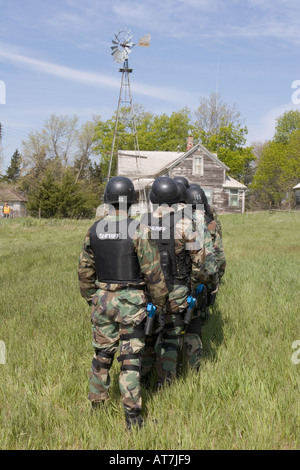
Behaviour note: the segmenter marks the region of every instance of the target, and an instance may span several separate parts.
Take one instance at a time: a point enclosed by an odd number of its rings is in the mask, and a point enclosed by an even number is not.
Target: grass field
[[[126,432],[117,379],[119,364],[115,361],[112,376],[111,403],[91,416],[88,395],[88,377],[92,355],[90,317],[89,308],[79,294],[77,275],[77,261],[85,233],[92,221],[43,220],[31,219],[0,220],[0,339],[6,345],[6,364],[0,364],[0,449],[91,449],[114,450],[276,449],[300,449],[300,411],[299,402],[300,351],[293,349],[293,343],[300,338],[299,320],[300,316],[300,214],[276,213],[257,213],[221,216],[227,262],[227,268],[213,314],[204,330],[204,357],[199,373],[190,371],[167,388],[154,392],[143,391],[146,426],[139,431]]]

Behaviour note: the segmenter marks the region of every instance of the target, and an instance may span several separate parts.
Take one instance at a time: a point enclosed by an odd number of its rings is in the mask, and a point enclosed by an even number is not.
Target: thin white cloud
[[[0,58],[13,63],[19,66],[23,66],[29,68],[65,79],[91,85],[107,88],[120,88],[120,80],[107,75],[92,72],[88,72],[49,62],[22,55],[22,54],[11,51],[6,47],[0,46]],[[189,102],[194,98],[190,93],[165,87],[159,87],[138,83],[135,82],[133,87],[134,93],[143,95],[161,100],[177,103],[182,103]]]

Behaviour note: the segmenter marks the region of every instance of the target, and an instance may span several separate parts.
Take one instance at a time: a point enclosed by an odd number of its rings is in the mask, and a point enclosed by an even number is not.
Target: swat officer
[[[183,210],[187,207],[193,210],[185,211],[192,221],[193,229],[200,237],[203,242],[203,246],[205,250],[205,271],[209,273],[205,284],[198,285],[196,289],[189,286],[192,296],[197,298],[197,303],[194,309],[189,323],[185,331],[184,338],[184,361],[188,363],[191,367],[199,369],[203,349],[202,344],[201,332],[203,322],[202,317],[206,312],[207,291],[205,286],[215,284],[217,277],[217,265],[214,248],[209,231],[207,227],[202,204],[186,204],[192,202],[188,195],[188,190],[190,186],[188,180],[183,177],[179,176],[174,178],[178,188],[180,196],[180,204],[178,204],[178,210]],[[204,311],[197,307],[198,305],[205,306]],[[217,285],[213,288],[217,289]]]
[[[204,208],[205,221],[210,233],[212,239],[213,245],[217,260],[218,266],[218,271],[219,279],[220,281],[225,272],[226,265],[226,261],[223,243],[222,234],[222,229],[220,220],[214,207],[208,204],[207,196],[204,191],[200,186],[196,184],[191,184],[187,191],[187,202],[193,205],[195,209],[197,205],[202,204]],[[214,299],[211,299],[212,304]]]
[[[207,224],[213,220],[215,221],[216,225],[216,229],[218,232],[221,238],[222,238],[222,229],[220,220],[216,211],[214,207],[208,204],[207,195],[206,197],[205,191],[201,188],[199,184],[193,183],[187,189],[193,190],[194,192],[189,194],[194,194],[197,199],[197,204],[203,204]]]
[[[110,371],[116,351],[120,348],[118,360],[121,364],[119,383],[127,428],[131,429],[133,425],[141,426],[143,422],[141,415],[142,406],[140,382],[141,358],[144,346],[144,327],[146,315],[146,288],[160,315],[164,308],[168,292],[160,264],[160,256],[156,244],[150,239],[148,227],[128,217],[128,211],[131,205],[136,203],[136,194],[132,181],[125,177],[116,176],[109,180],[105,189],[104,202],[109,204],[109,213],[97,222],[88,230],[79,259],[78,275],[81,294],[92,307],[91,321],[95,353],[92,363],[89,379],[89,397],[93,409],[107,401],[110,384]]]
[[[165,317],[165,324],[160,338],[156,365],[159,384],[170,383],[177,373],[178,359],[178,352],[180,347],[184,322],[183,317],[188,305],[189,287],[208,279],[205,269],[208,260],[202,243],[193,230],[191,218],[185,217],[181,211],[177,210],[180,197],[176,182],[168,177],[160,177],[154,181],[149,198],[154,205],[154,210],[152,214],[147,214],[142,220],[151,228],[151,236],[156,242],[160,252],[162,269],[164,274],[169,293]],[[149,350],[144,362],[144,373],[150,362]],[[215,272],[213,253],[211,257],[212,271]]]

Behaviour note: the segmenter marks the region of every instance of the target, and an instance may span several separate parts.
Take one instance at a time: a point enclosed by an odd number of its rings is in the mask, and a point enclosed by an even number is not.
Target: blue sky
[[[118,64],[112,59],[110,47],[114,34],[124,27],[130,29],[135,43],[146,34],[151,34],[150,48],[135,46],[129,58],[129,65],[134,69],[130,77],[133,102],[156,114],[170,114],[187,106],[194,112],[199,105],[199,99],[217,90],[225,103],[238,108],[248,131],[247,144],[272,138],[277,118],[289,109],[300,109],[300,105],[293,99],[293,82],[300,81],[300,5],[298,0],[150,0],[53,0],[49,3],[38,0],[0,0],[0,119],[3,129],[2,153],[4,157],[2,172],[6,168],[15,149],[22,150],[22,142],[30,131],[40,130],[51,114],[77,116],[82,123],[99,114],[103,120],[110,118],[117,107],[121,78]],[[3,82],[5,86],[5,104],[3,97]]]

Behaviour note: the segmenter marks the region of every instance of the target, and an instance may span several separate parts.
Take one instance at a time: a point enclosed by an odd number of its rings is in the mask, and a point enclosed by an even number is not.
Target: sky
[[[111,54],[112,38],[122,29],[130,30],[135,44],[129,57],[132,102],[155,114],[171,114],[186,106],[194,113],[202,99],[217,91],[223,102],[238,109],[242,120],[248,131],[246,144],[272,139],[278,117],[286,111],[300,108],[300,0],[130,0],[52,0],[48,3],[37,0],[0,0],[0,122],[2,126],[2,173],[6,169],[15,150],[22,152],[22,141],[26,140],[29,133],[41,130],[46,120],[53,114],[72,117],[77,115],[81,124],[98,115],[104,120],[109,119],[117,109],[121,82],[120,64],[115,62]],[[147,34],[151,36],[150,47],[138,47],[138,40]]]

